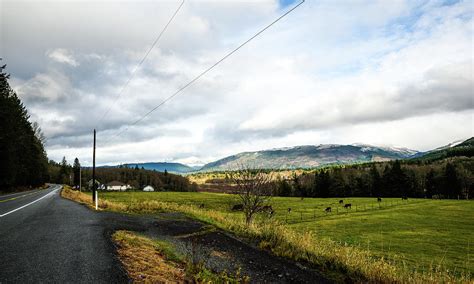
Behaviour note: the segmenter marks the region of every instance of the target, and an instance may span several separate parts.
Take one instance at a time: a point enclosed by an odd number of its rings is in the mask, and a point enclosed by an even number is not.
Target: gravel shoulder
[[[174,244],[178,251],[183,254],[192,254],[192,257],[204,262],[206,266],[216,272],[226,271],[231,274],[240,270],[241,275],[250,276],[250,283],[332,283],[317,272],[302,265],[273,255],[266,251],[257,248],[238,239],[227,233],[212,226],[187,217],[179,213],[162,213],[151,216],[138,216],[107,212],[101,212],[104,216],[104,222],[108,238],[117,230],[128,230],[140,232],[149,238],[169,241]]]

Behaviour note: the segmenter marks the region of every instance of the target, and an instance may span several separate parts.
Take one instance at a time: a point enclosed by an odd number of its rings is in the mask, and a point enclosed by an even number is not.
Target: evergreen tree
[[[67,161],[65,157],[64,156],[60,165],[59,175],[57,181],[59,183],[65,184],[69,183],[69,167]]]
[[[381,177],[379,172],[374,164],[372,164],[372,166],[370,170],[371,184],[370,192],[370,196],[378,197],[382,196],[382,191],[381,186],[382,188],[382,182]]]
[[[73,168],[74,180],[73,185],[75,186],[79,186],[80,182],[81,168],[81,166],[77,157],[76,157],[74,161]]]
[[[443,194],[444,192],[445,197],[450,198],[458,198],[461,192],[461,185],[459,180],[458,177],[455,166],[451,163],[447,163],[446,167],[445,168],[445,180]]]
[[[21,186],[37,186],[45,182],[48,177],[48,169],[46,153],[41,140],[44,136],[38,136],[34,134],[42,134],[38,126],[34,129],[29,120],[29,116],[25,107],[8,83],[9,75],[3,71],[7,68],[3,64],[0,68],[0,159],[0,190],[7,190],[14,187]]]
[[[436,190],[436,186],[435,173],[433,169],[430,169],[430,170],[426,176],[426,180],[425,184],[426,188],[425,195],[427,198],[432,198],[433,195],[437,194]]]

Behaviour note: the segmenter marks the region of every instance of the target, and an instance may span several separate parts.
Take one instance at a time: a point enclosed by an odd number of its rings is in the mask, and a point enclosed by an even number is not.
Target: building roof
[[[107,186],[125,186],[125,184],[121,182],[117,181],[112,181],[108,183],[107,182]]]

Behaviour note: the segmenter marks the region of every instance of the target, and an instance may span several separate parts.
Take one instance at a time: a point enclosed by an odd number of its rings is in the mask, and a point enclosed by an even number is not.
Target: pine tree
[[[450,198],[458,198],[461,192],[461,185],[454,165],[450,163],[447,163],[445,170],[445,181],[443,193],[444,193],[445,197]]]
[[[81,168],[81,166],[79,162],[79,159],[76,157],[74,161],[73,168],[74,180],[73,185],[75,186],[79,186],[80,182],[80,178],[81,172],[80,174]]]
[[[7,67],[4,65],[0,67],[0,162],[0,190],[3,190],[18,186],[38,186],[45,182],[48,177],[47,159],[42,140],[45,136],[36,136],[42,133],[37,124],[34,129],[30,122],[28,113],[25,107],[8,83],[9,75],[3,71]]]

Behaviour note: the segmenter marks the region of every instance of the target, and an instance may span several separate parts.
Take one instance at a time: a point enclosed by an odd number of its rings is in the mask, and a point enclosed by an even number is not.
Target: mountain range
[[[159,162],[147,162],[145,163],[131,163],[123,164],[124,167],[134,168],[137,167],[142,168],[149,170],[154,170],[162,172],[166,171],[174,173],[186,173],[198,170],[202,167],[192,167],[181,163]]]
[[[211,171],[232,169],[236,169],[243,165],[248,165],[254,168],[283,169],[308,168],[313,168],[331,164],[349,164],[362,162],[379,161],[384,161],[396,159],[405,159],[417,154],[418,151],[402,148],[397,148],[379,147],[362,144],[344,145],[327,144],[323,145],[310,145],[282,148],[251,152],[245,152],[230,156],[207,164],[202,167],[200,171]]]
[[[457,141],[430,151],[422,152],[405,148],[388,147],[384,147],[362,144],[341,145],[335,144],[309,145],[281,148],[249,152],[244,152],[226,157],[207,164],[201,167],[193,167],[180,163],[154,162],[140,163],[130,163],[122,165],[129,167],[136,167],[159,171],[165,171],[177,173],[204,172],[237,169],[242,165],[250,166],[254,168],[277,169],[313,168],[335,164],[350,164],[377,161],[385,161],[399,159],[436,159],[458,155],[464,155],[471,156],[474,148],[474,138]]]

